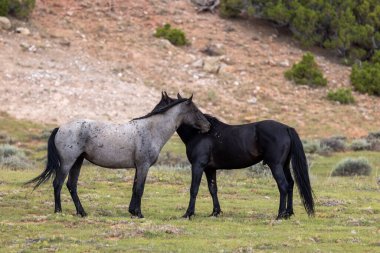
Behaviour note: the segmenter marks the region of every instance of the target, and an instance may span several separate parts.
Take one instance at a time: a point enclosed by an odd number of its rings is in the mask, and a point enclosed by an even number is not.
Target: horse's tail
[[[42,184],[51,178],[52,175],[55,175],[57,169],[59,169],[60,165],[60,161],[58,153],[55,144],[55,137],[57,133],[58,129],[59,128],[55,128],[52,132],[48,140],[47,155],[47,164],[45,169],[40,175],[33,179],[25,183],[25,185],[35,183],[34,190]]]
[[[305,154],[302,143],[297,133],[294,128],[289,128],[288,131],[291,141],[291,145],[292,165],[296,184],[297,184],[302,201],[305,208],[309,216],[313,216],[315,211],[314,212],[314,207],[313,192],[310,183],[308,168],[307,160]]]

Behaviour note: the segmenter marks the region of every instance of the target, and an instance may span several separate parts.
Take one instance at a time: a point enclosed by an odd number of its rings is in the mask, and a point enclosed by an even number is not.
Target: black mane
[[[156,106],[151,112],[146,115],[141,117],[135,118],[132,120],[138,120],[147,118],[154,115],[160,114],[165,112],[174,106],[178,104],[189,100],[187,99],[179,99],[167,105],[163,106]],[[159,105],[161,102],[160,100]]]
[[[224,123],[222,122],[217,118],[209,114],[204,114],[204,115],[209,122],[210,124],[217,123]]]

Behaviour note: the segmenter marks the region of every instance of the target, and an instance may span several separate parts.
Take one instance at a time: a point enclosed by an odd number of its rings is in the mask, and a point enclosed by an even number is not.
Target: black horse
[[[206,133],[201,133],[196,129],[184,123],[177,129],[177,133],[185,144],[187,157],[192,166],[192,177],[189,206],[183,217],[190,218],[195,213],[195,202],[203,172],[205,172],[209,189],[213,202],[213,210],[211,216],[218,216],[221,212],[217,194],[216,169],[237,169],[251,166],[262,161],[270,167],[273,176],[276,181],[280,194],[280,201],[277,219],[287,219],[294,214],[293,209],[293,190],[294,182],[290,169],[290,161],[292,161],[293,172],[303,204],[309,216],[314,216],[314,208],[313,193],[310,184],[307,162],[301,141],[295,129],[276,121],[268,120],[242,125],[228,125],[209,115],[204,114],[211,125],[210,131]],[[157,107],[169,104],[176,100],[168,96],[166,92],[163,92],[161,100]],[[182,98],[178,94],[178,99]]]

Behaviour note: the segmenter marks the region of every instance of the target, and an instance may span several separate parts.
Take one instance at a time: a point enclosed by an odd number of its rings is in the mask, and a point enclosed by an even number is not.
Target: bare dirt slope
[[[357,137],[380,128],[380,99],[354,93],[358,104],[351,106],[345,106],[332,103],[325,99],[328,89],[313,89],[293,85],[283,77],[284,71],[301,58],[304,51],[298,47],[289,35],[280,32],[268,24],[253,20],[225,20],[214,14],[207,13],[197,14],[190,1],[147,0],[133,1],[115,0],[115,12],[110,11],[109,1],[91,0],[45,1],[39,0],[30,23],[13,25],[26,25],[32,32],[28,36],[0,30],[0,110],[5,111],[16,117],[51,123],[62,123],[72,118],[83,117],[121,122],[148,113],[159,99],[161,90],[166,90],[171,94],[181,92],[187,95],[194,92],[195,100],[205,112],[213,114],[230,123],[250,122],[265,119],[276,119],[296,127],[304,137],[318,137],[340,134]],[[336,59],[323,53],[314,52],[329,81],[329,90],[349,85],[349,68],[338,64]],[[153,36],[156,26],[168,23],[185,31],[191,45],[178,48]],[[207,72],[200,64],[208,59],[201,51],[209,44],[215,45],[222,54],[217,60],[217,67],[221,66],[218,74]]]

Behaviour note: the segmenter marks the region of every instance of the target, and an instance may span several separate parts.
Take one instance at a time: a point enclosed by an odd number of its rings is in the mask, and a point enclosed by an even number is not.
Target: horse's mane
[[[165,112],[176,105],[183,102],[188,101],[188,99],[178,99],[173,102],[167,105],[161,107],[157,107],[157,106],[149,113],[144,116],[132,119],[134,120],[138,120],[147,118],[154,115],[161,114]]]
[[[211,124],[216,123],[222,123],[218,118],[213,116],[209,114],[204,114],[204,115],[206,118]]]
[[[217,130],[215,129],[220,129],[220,127],[223,127],[229,125],[221,121],[216,117],[213,116],[209,114],[204,114],[204,115],[211,125],[212,129]]]

